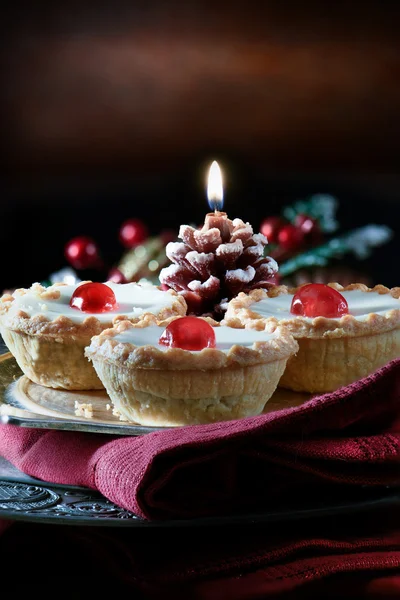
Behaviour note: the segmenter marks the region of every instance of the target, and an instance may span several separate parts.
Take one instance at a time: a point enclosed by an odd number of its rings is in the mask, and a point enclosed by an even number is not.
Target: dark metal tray
[[[21,472],[0,456],[0,518],[65,525],[81,525],[121,527],[199,527],[209,525],[215,526],[232,524],[243,525],[266,523],[288,523],[300,520],[345,515],[400,505],[400,488],[393,489],[387,488],[380,489],[362,488],[356,489],[345,499],[320,498],[310,506],[296,506],[271,509],[252,514],[230,515],[192,519],[156,521],[149,521],[117,506],[98,493],[86,488],[73,486],[63,486],[32,478]]]

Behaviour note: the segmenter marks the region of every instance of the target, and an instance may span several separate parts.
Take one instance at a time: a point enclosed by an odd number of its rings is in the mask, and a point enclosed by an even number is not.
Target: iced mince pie
[[[247,294],[240,294],[229,303],[224,322],[229,325],[238,327],[251,323],[252,327],[264,329],[269,324],[286,326],[299,343],[299,352],[289,360],[279,385],[297,391],[306,391],[311,393],[332,391],[368,375],[391,360],[400,356],[400,287],[389,289],[380,284],[371,289],[363,284],[353,284],[343,287],[337,283],[321,284],[310,283],[293,289],[282,286],[278,286],[268,291],[256,290]]]
[[[244,328],[238,329],[222,326],[212,319],[194,316],[172,318],[162,323],[149,317],[136,324],[123,322],[93,338],[85,352],[103,383],[113,404],[114,411],[121,419],[145,425],[169,426],[215,422],[260,414],[276,388],[288,359],[297,351],[298,345],[287,329],[279,327],[273,328],[268,332]]]
[[[162,320],[173,315],[186,315],[186,304],[183,298],[170,290],[164,291],[149,283],[131,283],[125,284],[85,282],[74,285],[59,283],[46,288],[36,282],[28,289],[18,289],[12,295],[6,294],[0,298],[0,333],[24,374],[33,381],[48,387],[73,390],[102,389],[103,386],[92,366],[84,355],[84,348],[89,344],[92,337],[121,320],[127,319],[135,323],[149,313]]]

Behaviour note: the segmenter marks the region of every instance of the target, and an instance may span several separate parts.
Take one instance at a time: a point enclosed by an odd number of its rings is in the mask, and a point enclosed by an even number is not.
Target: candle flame
[[[223,187],[222,174],[219,166],[217,161],[213,161],[211,165],[209,170],[207,192],[208,202],[211,209],[217,211],[222,209],[223,205]]]

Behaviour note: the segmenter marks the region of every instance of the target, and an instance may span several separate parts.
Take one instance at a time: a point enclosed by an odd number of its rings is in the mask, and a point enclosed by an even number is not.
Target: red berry
[[[281,229],[287,222],[280,217],[276,216],[272,216],[267,218],[263,220],[260,226],[260,233],[267,237],[269,243],[278,243],[278,234]]]
[[[293,297],[290,310],[292,314],[310,317],[314,317],[321,316],[329,318],[338,318],[348,313],[348,304],[344,296],[336,290],[325,284],[317,283],[311,283],[300,287]]]
[[[304,214],[298,214],[295,219],[294,225],[301,230],[305,241],[310,243],[315,244],[320,242],[322,238],[322,233],[317,219],[313,218],[308,215]]]
[[[185,316],[174,320],[168,325],[158,340],[160,344],[170,347],[196,351],[209,347],[215,347],[216,343],[215,333],[213,327],[206,321],[198,317],[192,316]]]
[[[92,238],[85,236],[80,236],[72,239],[66,244],[64,251],[65,256],[69,263],[76,269],[81,270],[99,267],[100,263],[99,249],[96,243]]]
[[[278,243],[283,249],[287,251],[296,250],[300,247],[303,241],[303,236],[302,231],[292,224],[288,223],[282,227],[278,234]]]
[[[70,306],[83,312],[92,313],[101,313],[111,311],[116,309],[118,305],[117,304],[115,295],[112,289],[105,284],[101,283],[88,282],[77,287],[73,293],[70,300]]]
[[[112,268],[108,275],[108,281],[110,281],[114,283],[122,284],[123,283],[127,283],[127,281],[123,273],[117,268]]]
[[[119,239],[123,246],[129,249],[135,247],[145,241],[148,236],[148,230],[145,224],[141,220],[132,218],[125,221],[121,226],[119,233]]]

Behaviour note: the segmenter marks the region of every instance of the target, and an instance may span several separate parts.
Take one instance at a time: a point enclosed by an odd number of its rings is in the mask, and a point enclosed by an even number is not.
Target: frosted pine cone
[[[254,234],[251,225],[237,218],[232,221],[224,217],[220,224],[211,212],[202,229],[198,230],[188,225],[182,225],[178,234],[182,242],[169,242],[166,247],[166,254],[172,264],[162,269],[159,276],[160,283],[166,288],[171,288],[184,296],[188,306],[188,313],[198,315],[210,315],[219,320],[223,317],[227,302],[242,291],[246,292],[258,288],[268,288],[276,283],[278,265],[274,259],[264,255],[268,239],[262,234]],[[217,227],[213,226],[217,222]]]

